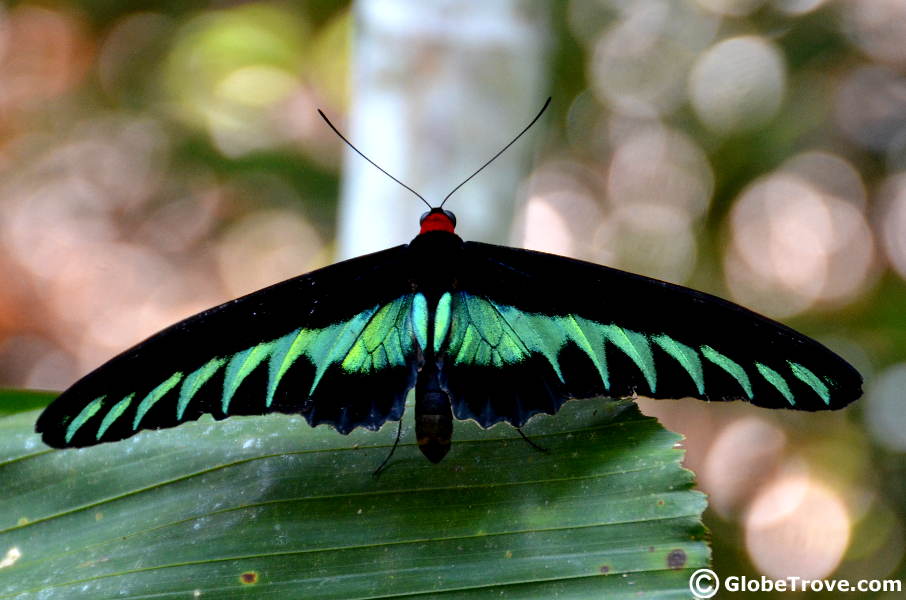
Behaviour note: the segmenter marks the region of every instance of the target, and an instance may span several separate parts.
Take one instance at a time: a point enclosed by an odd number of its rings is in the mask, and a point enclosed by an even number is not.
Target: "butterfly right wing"
[[[705,400],[744,400],[763,407],[813,411],[839,409],[861,396],[861,376],[851,365],[819,343],[783,325],[723,299],[697,291],[599,265],[539,252],[471,242],[465,244],[457,288],[444,299],[434,342],[456,417],[488,426],[503,420],[520,427],[533,413],[555,413],[566,399],[599,396],[623,397],[637,394],[658,398],[694,397]]]
[[[58,397],[41,415],[35,427],[48,445],[58,447],[85,446],[126,438],[141,430],[171,427],[209,413],[216,418],[272,412],[301,413],[312,426],[326,422],[344,434],[359,426],[371,429],[401,417],[406,394],[413,387],[421,358],[412,317],[417,303],[409,285],[405,245],[346,261],[272,286],[208,310],[169,327],[89,373]]]

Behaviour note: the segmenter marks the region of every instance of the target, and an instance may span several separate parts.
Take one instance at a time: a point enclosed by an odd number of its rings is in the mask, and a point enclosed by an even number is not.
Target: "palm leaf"
[[[0,388],[0,418],[18,413],[30,411],[44,408],[54,399],[57,394],[53,392],[46,392],[31,390],[20,390]]]
[[[569,402],[558,416],[536,418],[525,432],[551,452],[534,451],[507,425],[484,432],[470,422],[458,422],[454,450],[440,466],[423,460],[407,433],[388,470],[377,480],[370,474],[386,455],[397,432],[392,424],[375,433],[360,430],[344,437],[325,427],[310,429],[299,416],[272,415],[215,422],[207,418],[175,429],[144,433],[126,441],[77,450],[49,451],[32,431],[36,413],[20,413],[0,419],[0,484],[4,490],[0,517],[0,599],[157,598],[387,598],[400,596],[457,598],[626,597],[687,598],[689,573],[708,563],[709,553],[700,517],[706,503],[702,494],[691,490],[692,474],[680,467],[679,437],[638,412],[632,403],[596,400]]]

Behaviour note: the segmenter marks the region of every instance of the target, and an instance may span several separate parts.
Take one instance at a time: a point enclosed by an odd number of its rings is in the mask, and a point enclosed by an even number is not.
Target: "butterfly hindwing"
[[[417,337],[424,336],[423,300],[412,293],[405,267],[406,247],[402,246],[334,265],[278,284],[211,309],[172,326],[111,360],[69,388],[41,416],[36,427],[46,443],[54,447],[83,446],[125,438],[142,429],[170,427],[208,413],[216,418],[272,412],[302,413],[311,424],[329,423],[345,434],[357,426],[376,429],[387,420],[399,420],[406,394],[414,386],[420,354]]]
[[[820,344],[780,324],[727,301],[697,291],[589,263],[543,253],[471,242],[465,244],[459,289],[450,294],[449,323],[444,339],[435,340],[457,418],[472,418],[486,427],[502,419],[518,426],[535,412],[555,413],[564,399],[606,395],[618,397],[636,394],[659,398],[694,397],[707,400],[744,400],[765,407],[817,410],[841,408],[861,395],[861,377],[850,365]]]

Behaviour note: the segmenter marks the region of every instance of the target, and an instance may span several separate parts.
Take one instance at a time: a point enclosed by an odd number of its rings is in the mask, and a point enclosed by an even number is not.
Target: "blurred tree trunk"
[[[412,0],[360,0],[356,2],[352,94],[347,136],[369,157],[436,206],[444,196],[508,142],[534,116],[546,96],[549,13],[545,4],[534,0],[442,0],[427,2]],[[418,232],[418,218],[427,208],[421,201],[349,150],[345,155],[343,196],[341,200],[338,255],[347,258],[409,241]],[[458,232],[465,238],[497,243],[508,243],[518,187],[534,145],[531,136],[510,149],[479,176],[456,193],[445,206],[458,216]]]

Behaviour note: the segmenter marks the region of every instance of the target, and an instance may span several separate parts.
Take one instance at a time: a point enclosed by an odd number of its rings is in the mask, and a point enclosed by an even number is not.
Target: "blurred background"
[[[866,397],[845,411],[831,414],[797,414],[689,401],[643,402],[643,410],[686,436],[687,464],[711,499],[705,522],[712,530],[715,570],[721,575],[906,579],[906,25],[906,3],[901,0],[575,0],[552,4],[512,0],[490,10],[477,2],[439,2],[415,20],[402,0],[347,2],[132,2],[57,0],[50,2],[6,2],[0,17],[0,386],[61,389],[106,359],[180,317],[358,252],[409,241],[424,206],[361,160],[350,160],[341,186],[345,149],[314,112],[320,106],[370,157],[433,200],[453,187],[521,128],[551,94],[553,106],[534,132],[450,201],[464,237],[562,253],[717,293],[801,329],[847,357],[866,377]]]

